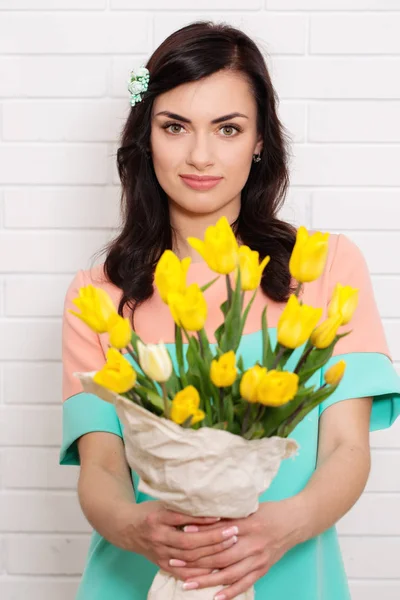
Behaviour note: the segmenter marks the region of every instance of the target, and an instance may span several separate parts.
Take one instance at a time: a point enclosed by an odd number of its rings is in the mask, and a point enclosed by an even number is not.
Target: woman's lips
[[[202,190],[207,190],[212,188],[216,186],[222,179],[222,178],[208,180],[194,179],[187,177],[181,176],[184,183],[193,189]]]

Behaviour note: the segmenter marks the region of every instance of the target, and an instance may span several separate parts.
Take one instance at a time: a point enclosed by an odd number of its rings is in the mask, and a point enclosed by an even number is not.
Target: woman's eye
[[[178,123],[173,123],[175,124],[166,124],[162,127],[168,131],[173,134],[178,134],[183,127],[183,126]],[[238,127],[231,125],[227,125],[220,127],[220,130],[228,130],[229,134],[224,134],[223,137],[233,137],[237,134],[232,132],[236,131],[238,134],[240,131],[239,127]]]
[[[230,126],[224,126],[220,129],[230,130],[231,132],[235,131],[238,132],[238,129],[236,127]],[[223,136],[226,137],[232,137],[237,134],[235,134],[231,135],[231,134]]]
[[[172,128],[176,128],[181,129],[182,127],[181,125],[177,124],[173,124],[166,127],[168,129]],[[180,133],[175,131],[175,132],[172,133]]]

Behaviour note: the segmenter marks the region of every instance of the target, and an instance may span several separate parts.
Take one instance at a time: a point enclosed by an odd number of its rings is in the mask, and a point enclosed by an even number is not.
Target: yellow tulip
[[[292,293],[279,319],[277,327],[277,339],[280,344],[288,348],[294,349],[300,346],[309,339],[312,332],[316,326],[322,315],[322,308],[316,308],[306,305],[301,305],[296,296]]]
[[[198,284],[193,282],[183,293],[173,292],[168,294],[168,304],[173,318],[176,324],[184,328],[189,331],[198,331],[204,327],[207,315],[207,304],[203,294]]]
[[[215,226],[209,226],[205,231],[204,241],[198,239],[194,237],[188,237],[187,241],[204,259],[210,268],[214,271],[221,274],[228,274],[232,272],[238,264],[238,243],[231,227],[226,217],[222,216],[218,221]]]
[[[108,322],[111,316],[118,313],[109,295],[103,289],[88,285],[79,289],[79,296],[71,301],[81,310],[80,314],[69,309],[69,312],[78,317],[97,333],[104,333],[108,331]]]
[[[340,314],[328,318],[312,332],[311,337],[311,342],[316,348],[320,349],[324,349],[328,347],[333,341],[341,324],[341,320],[342,318]]]
[[[259,287],[264,269],[270,260],[270,256],[266,256],[259,265],[259,253],[250,249],[247,245],[241,245],[239,248],[239,265],[241,277],[241,291],[247,291],[254,290]]]
[[[139,339],[138,344],[138,350],[140,366],[145,374],[151,379],[158,382],[166,382],[172,374],[172,363],[165,345],[161,342],[158,344],[152,344],[144,345]]]
[[[346,368],[346,362],[343,360],[341,360],[335,364],[326,371],[324,375],[324,379],[327,384],[332,385],[338,385],[342,379]]]
[[[235,353],[232,350],[223,354],[217,359],[212,360],[210,370],[210,377],[212,382],[218,387],[224,387],[231,386],[235,381],[237,376],[236,359]]]
[[[193,424],[204,419],[205,413],[199,409],[200,399],[197,389],[193,386],[189,385],[176,394],[172,402],[170,416],[171,420],[178,424],[181,424],[187,420],[190,415],[194,415],[190,424]]]
[[[260,382],[267,372],[266,368],[256,364],[252,367],[247,370],[243,375],[240,384],[240,391],[241,397],[248,401],[253,403],[258,401],[257,392],[257,388]]]
[[[191,257],[185,257],[182,261],[170,250],[165,250],[158,262],[155,269],[154,280],[162,300],[167,303],[168,294],[172,292],[183,292],[186,287],[186,278],[188,269],[191,261]]]
[[[257,388],[257,398],[260,403],[267,406],[275,407],[282,406],[294,398],[298,390],[299,376],[293,372],[270,370],[262,378]]]
[[[331,317],[339,313],[342,315],[342,325],[349,323],[358,305],[358,295],[359,289],[348,286],[342,286],[339,282],[335,288],[334,293],[328,307],[328,316]]]
[[[307,230],[304,226],[300,226],[297,232],[296,241],[289,263],[289,269],[292,276],[299,282],[310,282],[316,280],[322,273],[325,267],[328,251],[328,243],[329,233],[316,232],[310,236]]]
[[[109,334],[109,339],[111,346],[120,349],[124,348],[131,343],[132,331],[129,319],[125,318],[116,313],[109,318],[107,326]]]
[[[106,355],[107,361],[103,368],[93,375],[93,380],[100,385],[119,394],[129,391],[135,385],[136,379],[136,373],[127,359],[115,348],[109,348]]]

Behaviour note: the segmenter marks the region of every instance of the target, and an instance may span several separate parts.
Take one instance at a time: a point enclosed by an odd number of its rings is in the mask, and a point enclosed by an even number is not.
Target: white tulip
[[[164,382],[168,380],[171,375],[173,369],[171,360],[167,350],[163,342],[156,344],[151,344],[145,345],[138,341],[138,349],[140,366],[145,374],[150,378],[158,382]]]

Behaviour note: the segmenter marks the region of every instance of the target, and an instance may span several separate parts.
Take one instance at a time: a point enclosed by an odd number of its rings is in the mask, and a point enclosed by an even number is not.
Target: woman
[[[388,428],[400,412],[400,384],[391,362],[366,263],[358,247],[344,234],[330,235],[328,260],[323,277],[303,287],[303,301],[326,309],[336,282],[359,288],[359,305],[352,321],[352,334],[339,340],[331,364],[343,355],[347,364],[346,374],[337,391],[297,426],[292,435],[301,446],[296,460],[284,462],[270,489],[261,497],[259,510],[247,518],[232,521],[194,518],[163,509],[159,502],[137,491],[137,475],[129,470],[124,455],[123,434],[114,407],[83,391],[73,372],[99,370],[105,362],[106,334],[98,336],[69,312],[80,287],[90,284],[103,287],[112,297],[121,315],[131,317],[133,326],[146,343],[164,340],[174,357],[174,326],[168,310],[152,287],[154,266],[165,249],[172,248],[179,257],[192,256],[187,282],[207,283],[214,275],[186,241],[188,235],[203,238],[205,229],[224,214],[232,225],[239,242],[259,251],[260,259],[268,254],[272,256],[247,322],[240,350],[247,365],[254,364],[260,354],[260,318],[263,307],[268,303],[269,326],[273,329],[296,283],[291,278],[287,264],[296,239],[296,230],[277,216],[288,186],[287,153],[282,126],[276,114],[276,97],[263,57],[254,43],[244,33],[226,25],[198,22],[179,30],[165,40],[148,61],[149,79],[141,96],[131,95],[132,108],[124,129],[117,157],[122,186],[123,223],[121,233],[108,247],[104,264],[77,273],[66,292],[63,325],[63,356],[64,436],[59,463],[81,465],[78,492],[82,510],[94,529],[87,561],[77,598],[81,600],[143,600],[159,566],[178,577],[188,589],[228,585],[216,598],[230,600],[254,584],[257,598],[295,598],[299,600],[344,600],[350,597],[334,524],[354,505],[364,489],[370,469],[369,430]],[[210,312],[205,328],[211,341],[222,316],[219,307],[226,291],[223,278],[205,292]],[[204,176],[217,178],[212,185],[194,181]]]

